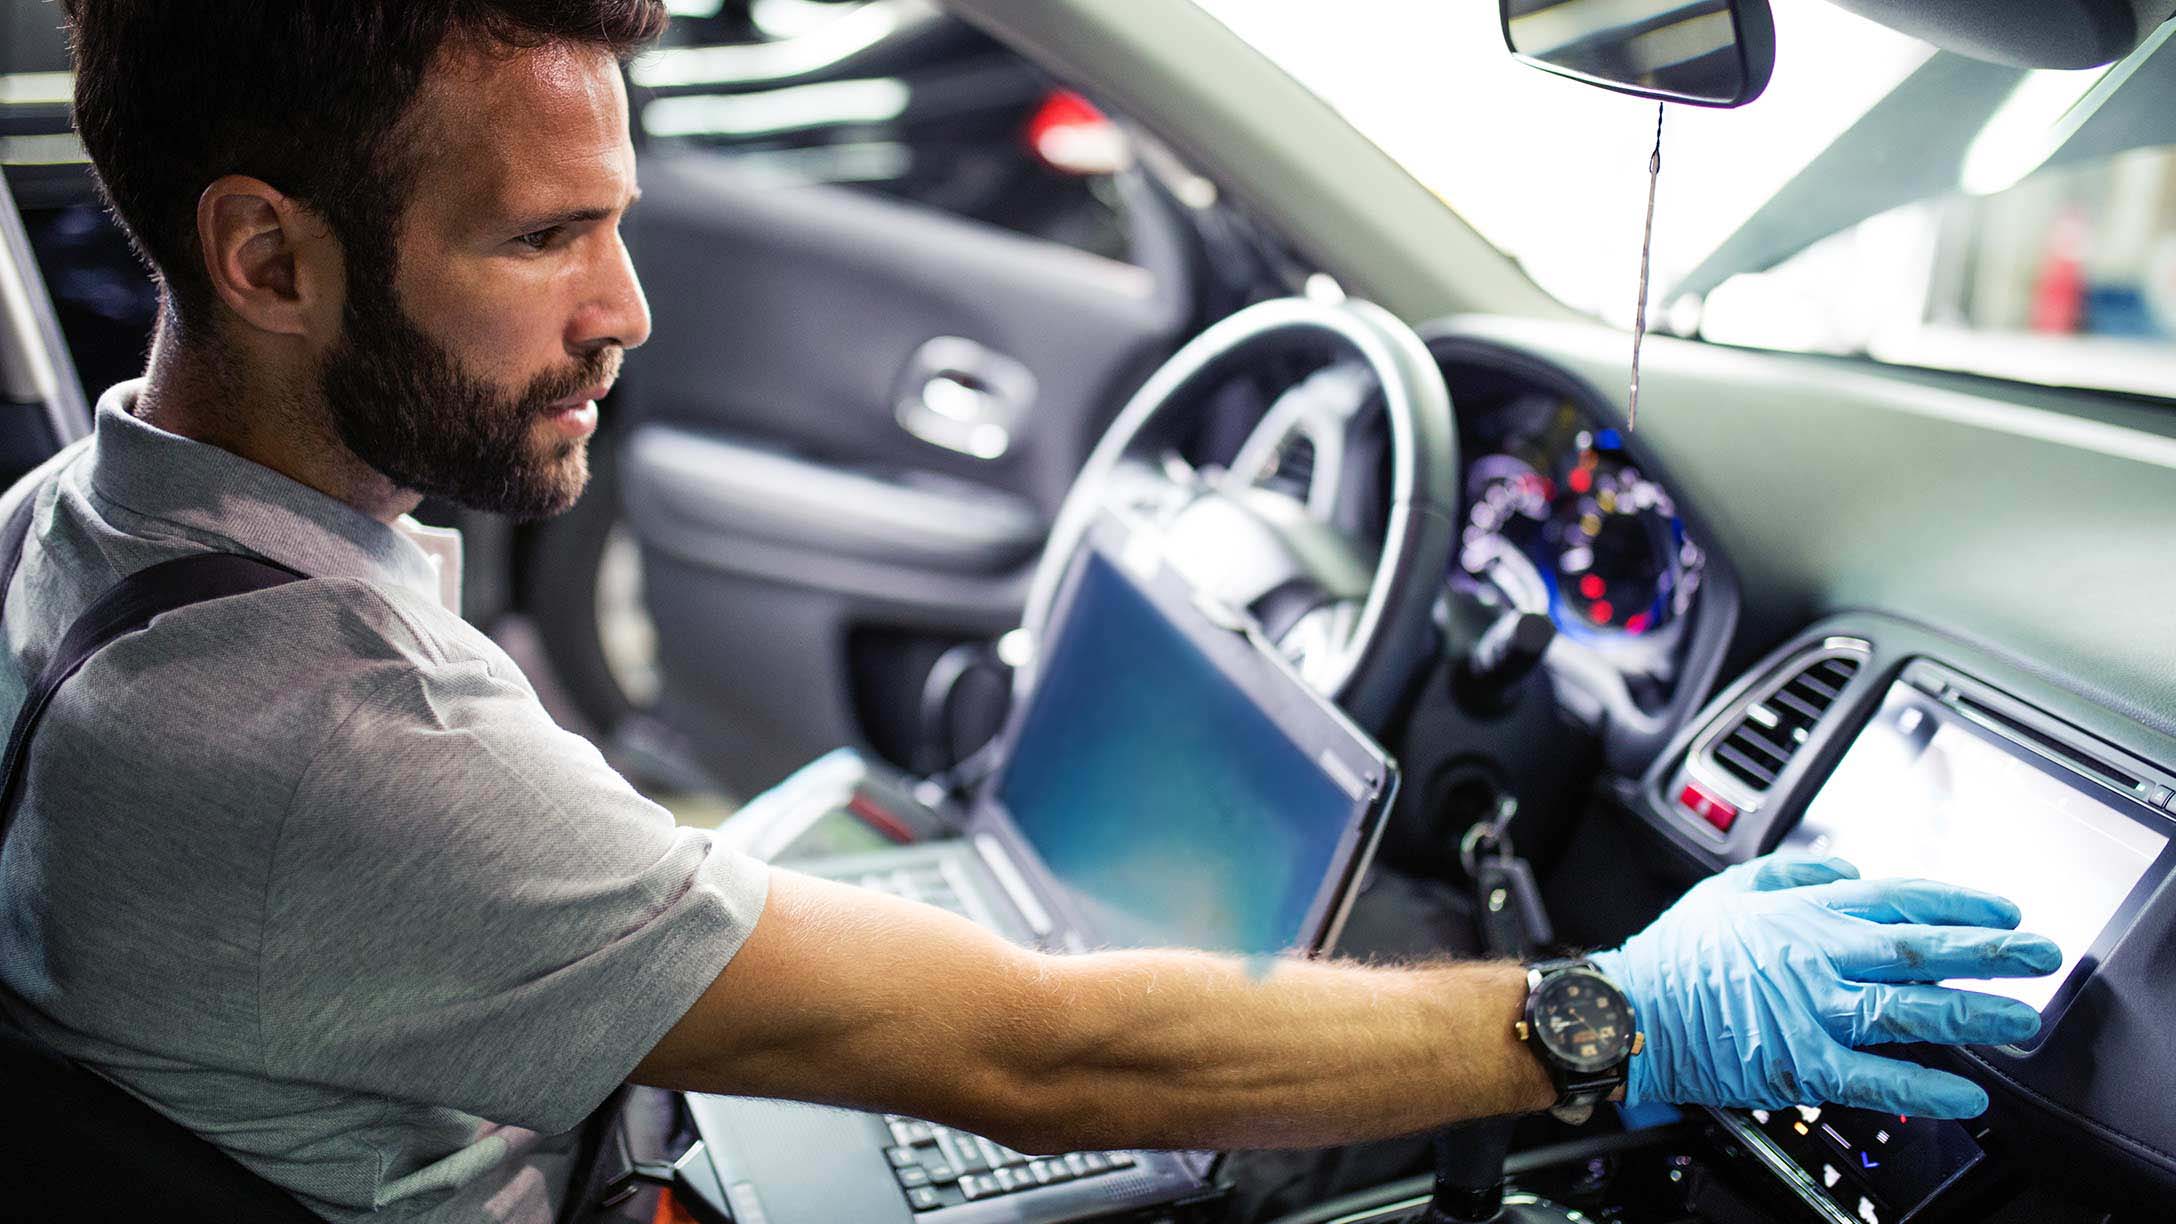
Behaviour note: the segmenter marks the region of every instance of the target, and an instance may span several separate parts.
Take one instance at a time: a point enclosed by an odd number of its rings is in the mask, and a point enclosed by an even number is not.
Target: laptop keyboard
[[[1130,1152],[1088,1152],[1034,1158],[965,1132],[923,1121],[887,1115],[893,1143],[884,1153],[913,1211],[926,1211],[1133,1168],[1138,1159]]]
[[[973,918],[947,874],[937,864],[917,864],[884,871],[863,874],[847,881],[872,890],[935,906],[963,917]]]
[[[884,1153],[912,1211],[923,1212],[1132,1168],[1138,1157],[1129,1152],[1087,1152],[1034,1158],[954,1128],[894,1115],[885,1116],[893,1140]],[[919,864],[851,877],[849,883],[926,903],[975,920],[948,875],[936,864]]]

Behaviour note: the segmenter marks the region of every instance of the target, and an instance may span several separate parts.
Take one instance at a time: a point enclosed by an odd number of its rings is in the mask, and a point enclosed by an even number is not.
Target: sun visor
[[[2078,69],[2110,63],[2129,53],[2176,11],[2176,0],[1833,0],[1838,6],[1958,54],[2002,64],[2038,68]]]

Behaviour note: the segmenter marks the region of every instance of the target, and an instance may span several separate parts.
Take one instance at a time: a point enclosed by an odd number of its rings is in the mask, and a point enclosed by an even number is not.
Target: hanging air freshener
[[[1661,139],[1665,103],[1658,102],[1655,144],[1649,160],[1650,183],[1642,245],[1630,375],[1627,429],[1636,429],[1640,388],[1640,355],[1645,333],[1649,291],[1650,256],[1657,187],[1661,162]]]

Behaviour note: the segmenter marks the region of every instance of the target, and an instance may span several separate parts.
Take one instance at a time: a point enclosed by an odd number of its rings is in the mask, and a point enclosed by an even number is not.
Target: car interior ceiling
[[[520,528],[429,505],[471,538],[470,616],[488,630],[541,636],[538,665],[617,764],[658,793],[760,791],[826,748],[847,745],[854,764],[766,839],[807,854],[954,833],[1025,693],[1014,672],[1078,545],[1087,470],[1170,540],[1186,539],[1225,472],[1324,534],[1199,535],[1189,578],[1231,605],[1381,746],[1401,774],[1342,946],[1383,958],[1614,946],[1704,876],[1780,846],[1895,855],[2028,888],[2049,912],[2093,917],[2034,1046],[1916,1052],[1987,1086],[1995,1107],[1967,1124],[1832,1110],[1607,1110],[1582,1126],[1539,1115],[1474,1146],[1514,1206],[1477,1219],[1899,1224],[2143,1224],[2176,1200],[2176,1055],[2164,1020],[2176,971],[2176,577],[2176,401],[2157,395],[1715,343],[1694,331],[1645,341],[1637,429],[1626,420],[1626,332],[1557,303],[1318,99],[1189,3],[1156,0],[1157,23],[1090,0],[953,0],[945,23],[872,44],[877,70],[938,82],[897,142],[924,151],[915,173],[778,188],[780,165],[838,165],[839,148],[646,137],[634,253],[660,319],[601,440],[603,496],[559,525]],[[2073,158],[2145,147],[2176,76],[2171,0],[1833,0],[1937,47],[1902,92],[1954,99],[1943,129],[1878,105],[1716,247],[1685,284],[1698,293],[1933,190],[1892,166],[1898,141],[1940,151],[1939,178],[2030,69],[2097,67],[2147,47],[2139,88],[2083,122]],[[157,300],[75,165],[21,162],[0,185],[0,470],[12,480],[90,429],[90,395],[137,368]],[[715,1161],[629,1162],[625,1178],[674,1184],[701,1220],[822,1220],[826,1170],[742,1123],[690,1112]],[[1061,81],[1127,131],[1136,155],[1089,185],[1012,147]],[[908,1199],[876,1168],[893,1220],[1232,1221],[1220,1196],[1048,1215],[955,1194]],[[634,556],[659,693],[633,696],[595,615],[616,544]],[[1431,1173],[1408,1169],[1291,1208],[1279,1224],[1430,1221]],[[982,412],[1031,401],[993,457],[909,417],[933,386]],[[2127,876],[2048,851],[2079,824],[2151,843]],[[1440,522],[1401,518],[1405,491],[1441,467]],[[28,102],[0,107],[11,140],[66,112]],[[763,1206],[731,1191],[749,1167],[794,1183]],[[759,38],[748,6],[728,5],[705,39]],[[795,327],[809,318],[850,318],[855,352]],[[637,83],[637,101],[744,87]],[[1417,426],[1430,388],[1444,400],[1446,437]],[[1434,557],[1424,574],[1376,572],[1385,555]],[[1840,809],[1846,792],[1894,805],[1863,821]]]

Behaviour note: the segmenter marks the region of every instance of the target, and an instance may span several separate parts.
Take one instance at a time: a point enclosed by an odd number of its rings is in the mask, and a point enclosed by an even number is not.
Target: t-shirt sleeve
[[[719,974],[752,930],[766,900],[767,868],[699,830],[676,828],[669,814],[634,791],[585,740],[556,726],[527,689],[477,661],[382,669],[320,749],[300,782],[272,852],[262,936],[258,1008],[268,1074],[462,1110],[495,1121],[554,1133],[576,1125],[618,1085]]]

